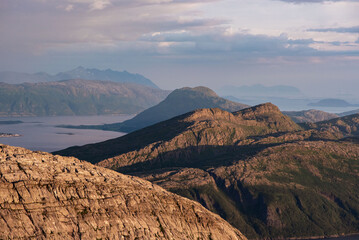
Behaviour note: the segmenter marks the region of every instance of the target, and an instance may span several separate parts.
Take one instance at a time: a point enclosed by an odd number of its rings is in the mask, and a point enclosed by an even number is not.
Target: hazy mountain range
[[[48,116],[71,115],[87,115],[110,114],[133,114],[150,107],[161,101],[167,96],[169,92],[163,90],[132,83],[118,83],[106,81],[100,81],[76,79],[74,80],[67,80],[51,82],[15,84],[0,83],[0,116]]]
[[[206,87],[201,87],[189,88],[188,87],[175,90],[168,95],[166,99],[154,106],[140,113],[133,118],[124,122],[118,123],[93,126],[86,125],[80,126],[64,126],[62,127],[96,129],[125,132],[131,132],[154,124],[191,111],[202,108],[219,108],[228,111],[236,111],[249,106],[247,105],[230,101],[220,97],[212,90]]]
[[[70,148],[56,153],[75,157],[124,173],[140,176],[173,192],[197,201],[210,210],[220,215],[250,238],[287,238],[321,236],[355,233],[359,231],[359,198],[357,194],[359,190],[359,148],[358,144],[359,114],[312,124],[297,125],[288,117],[282,114],[276,106],[268,103],[231,113],[217,108],[197,110],[148,127],[118,138],[99,143]]]
[[[353,104],[349,103],[346,101],[342,99],[338,99],[328,98],[329,99],[324,99],[320,100],[317,102],[309,103],[308,106],[321,107],[359,107],[359,105],[357,104]]]
[[[158,88],[152,81],[145,77],[139,74],[133,74],[126,71],[114,71],[110,69],[104,70],[94,69],[90,69],[82,67],[77,67],[75,69],[59,73],[55,75],[51,75],[47,73],[36,73],[32,74],[6,71],[7,72],[0,72],[0,82],[11,84],[16,84],[29,82],[30,83],[34,83],[65,80],[76,79],[94,80],[109,81],[125,83],[134,83],[154,88]]]
[[[222,96],[231,96],[239,98],[242,97],[296,97],[303,94],[301,92],[298,88],[292,86],[280,85],[270,86],[266,86],[259,84],[255,84],[257,85],[253,85],[245,86],[247,85],[239,86],[226,86],[221,88],[216,92]]]
[[[359,113],[359,109],[356,110],[345,112],[337,114],[342,117],[342,116],[346,116],[355,114]]]

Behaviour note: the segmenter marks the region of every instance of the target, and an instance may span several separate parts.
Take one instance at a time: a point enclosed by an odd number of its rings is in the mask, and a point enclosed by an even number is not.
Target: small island
[[[3,137],[19,137],[22,135],[18,134],[6,133],[0,133],[0,138]]]
[[[307,104],[309,105],[307,106],[324,107],[355,107],[359,106],[359,105],[355,104],[348,103],[347,101],[340,99],[331,99],[327,98],[329,99],[323,99],[317,102]]]

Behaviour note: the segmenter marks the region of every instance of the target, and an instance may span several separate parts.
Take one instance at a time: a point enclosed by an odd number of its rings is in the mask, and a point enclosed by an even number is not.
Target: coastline
[[[359,233],[352,233],[348,234],[344,234],[340,235],[336,234],[337,235],[321,236],[304,237],[298,238],[289,238],[287,239],[294,240],[334,240],[338,239],[339,240],[346,239],[350,240],[359,239]]]
[[[20,137],[22,135],[18,134],[6,133],[0,133],[0,138],[16,137]]]

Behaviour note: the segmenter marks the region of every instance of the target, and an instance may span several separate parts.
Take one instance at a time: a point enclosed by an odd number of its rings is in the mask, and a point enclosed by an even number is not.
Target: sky
[[[344,1],[340,0],[323,1],[318,0],[136,0],[0,0],[0,71],[37,72],[55,73],[72,69],[78,66],[90,68],[125,70],[143,75],[151,79],[160,87],[164,89],[203,85],[216,89],[229,85],[239,86],[244,85],[261,84],[269,86],[278,84],[295,86],[311,95],[357,94],[359,86],[359,1],[351,0]]]

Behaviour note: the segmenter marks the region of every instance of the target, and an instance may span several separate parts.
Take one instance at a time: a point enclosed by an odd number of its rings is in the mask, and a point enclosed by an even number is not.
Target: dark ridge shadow
[[[87,161],[94,164],[108,158],[110,158],[132,151],[136,151],[150,144],[163,141],[167,141],[173,138],[177,135],[186,130],[188,126],[189,126],[193,123],[189,122],[180,122],[179,124],[175,124],[171,121],[166,121],[155,125],[141,129],[130,134],[117,138],[98,143],[83,145],[85,146],[75,146],[58,151],[53,152],[53,154],[57,154],[63,156],[72,156],[78,158],[78,159]]]
[[[136,174],[143,172],[154,171],[164,169],[191,168],[207,169],[212,167],[229,166],[238,161],[243,161],[250,157],[255,155],[266,148],[280,145],[284,143],[275,143],[271,144],[259,144],[239,146],[235,146],[231,145],[227,146],[212,146],[208,145],[188,147],[162,153],[155,158],[143,162],[139,162],[129,166],[120,167],[114,170],[127,174]]]

